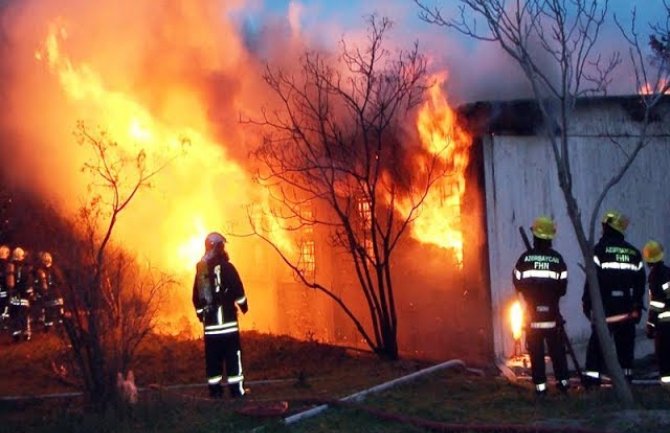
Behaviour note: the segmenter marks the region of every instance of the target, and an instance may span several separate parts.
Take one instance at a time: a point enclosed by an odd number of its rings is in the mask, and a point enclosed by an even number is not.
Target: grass
[[[201,341],[159,337],[151,338],[141,349],[135,368],[138,385],[145,388],[137,405],[112,407],[107,413],[95,415],[82,411],[80,398],[26,399],[0,402],[0,432],[30,432],[41,433],[64,432],[200,432],[251,431],[260,427],[265,432],[424,432],[426,428],[409,423],[401,417],[412,417],[444,427],[444,423],[507,426],[541,426],[563,429],[574,427],[621,433],[670,431],[670,393],[659,387],[635,387],[637,406],[633,411],[621,411],[613,391],[608,389],[591,392],[573,390],[568,398],[553,391],[544,400],[536,400],[530,387],[513,385],[490,369],[482,376],[455,369],[445,370],[369,397],[355,406],[335,407],[317,416],[286,427],[275,419],[244,416],[235,411],[243,404],[289,400],[289,413],[295,413],[312,406],[314,399],[326,400],[341,397],[425,367],[426,363],[415,361],[383,362],[370,355],[311,342],[302,342],[286,337],[273,337],[252,332],[243,334],[246,375],[251,388],[248,402],[212,401],[205,398],[206,386],[175,387],[179,384],[199,384],[203,382],[204,365]],[[50,364],[61,357],[63,348],[56,338],[39,335],[35,341],[17,345],[0,343],[0,396],[75,391],[73,386],[55,379]],[[258,383],[267,379],[282,379],[278,382]]]
[[[384,422],[377,416],[372,416],[365,410],[354,410],[350,408],[336,408],[322,416],[302,422],[290,428],[278,426],[272,430],[278,432],[318,432],[341,431],[368,433],[372,431],[427,431],[399,421],[389,422],[397,415],[448,424],[502,426],[544,426],[558,429],[577,428],[589,428],[596,431],[637,432],[670,432],[670,392],[659,387],[635,388],[637,407],[630,411],[621,411],[613,390],[609,389],[588,392],[573,389],[567,397],[554,392],[546,398],[537,400],[529,387],[517,386],[500,377],[477,377],[458,371],[448,370],[371,397],[364,402],[364,406],[390,415]]]

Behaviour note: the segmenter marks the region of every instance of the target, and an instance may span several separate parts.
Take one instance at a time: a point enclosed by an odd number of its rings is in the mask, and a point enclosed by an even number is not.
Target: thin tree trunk
[[[593,260],[594,253],[593,248],[586,238],[575,199],[569,190],[561,185],[567,205],[568,213],[573,225],[585,264],[585,269],[591,301],[591,322],[597,335],[601,353],[609,374],[612,379],[616,393],[621,403],[628,408],[633,407],[634,399],[632,392],[619,363],[614,342],[606,323],[600,288]]]

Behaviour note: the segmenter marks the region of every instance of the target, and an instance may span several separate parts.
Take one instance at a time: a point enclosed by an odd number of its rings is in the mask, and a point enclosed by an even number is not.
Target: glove
[[[650,339],[654,339],[656,334],[655,327],[649,324],[647,324],[646,327],[646,337]]]
[[[244,314],[246,314],[248,310],[248,304],[246,301],[241,304],[238,304],[239,307],[241,312]]]

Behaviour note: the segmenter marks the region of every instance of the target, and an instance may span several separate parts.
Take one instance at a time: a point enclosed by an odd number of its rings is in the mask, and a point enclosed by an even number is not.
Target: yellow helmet
[[[21,247],[17,247],[13,250],[12,255],[12,260],[17,261],[21,261],[25,259],[25,252]]]
[[[9,247],[5,245],[1,245],[0,248],[0,259],[8,259],[10,254],[10,249]]]
[[[531,231],[535,237],[542,239],[550,240],[554,238],[556,233],[556,226],[554,222],[550,217],[544,216],[540,216],[535,219],[531,227]]]
[[[617,211],[611,210],[604,214],[602,219],[602,223],[608,225],[617,231],[623,234],[627,228],[630,222],[629,218],[625,215]]]
[[[654,240],[649,240],[645,245],[643,249],[643,256],[644,260],[648,263],[656,263],[662,260],[664,256],[663,246],[658,242]]]

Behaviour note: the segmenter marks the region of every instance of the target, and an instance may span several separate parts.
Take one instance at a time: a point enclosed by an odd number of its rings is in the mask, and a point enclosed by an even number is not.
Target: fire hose
[[[450,433],[466,433],[470,432],[481,433],[603,433],[603,431],[586,428],[562,426],[557,427],[537,425],[509,424],[495,423],[497,424],[477,423],[454,423],[430,420],[418,417],[386,412],[382,410],[355,402],[337,400],[309,399],[307,400],[300,400],[301,403],[308,403],[331,406],[345,409],[361,411],[374,416],[382,420],[400,423],[425,429],[433,432]]]
[[[264,405],[284,411],[288,408],[288,403],[303,405],[313,405],[314,407],[286,417],[282,420],[285,425],[289,425],[319,414],[331,407],[362,411],[383,420],[416,426],[431,431],[449,433],[471,432],[484,433],[532,433],[603,433],[599,431],[584,428],[540,426],[536,425],[509,424],[461,424],[429,420],[418,417],[386,412],[380,409],[361,404],[361,402],[366,396],[389,389],[393,387],[440,370],[454,367],[463,368],[474,373],[483,373],[475,369],[468,369],[461,360],[450,360],[375,386],[340,399],[323,399],[319,398],[293,399],[280,402],[257,402],[249,401],[247,409],[243,406],[236,411],[239,413],[252,416],[265,415],[263,411]],[[264,425],[253,429],[256,433],[264,430]],[[278,403],[287,403],[282,406]],[[278,412],[275,416],[282,415]]]

